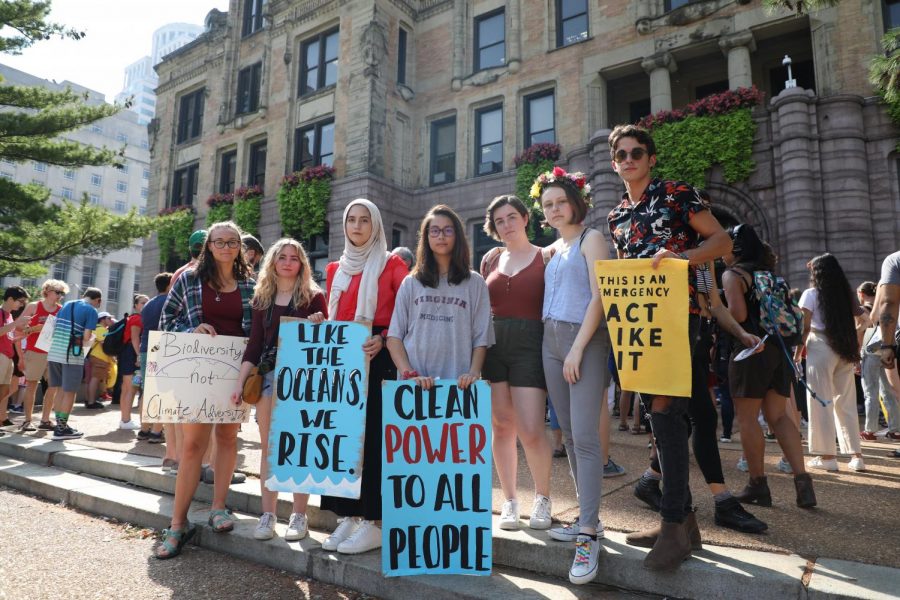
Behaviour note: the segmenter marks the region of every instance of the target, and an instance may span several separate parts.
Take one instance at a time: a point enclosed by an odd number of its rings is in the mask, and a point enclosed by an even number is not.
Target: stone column
[[[521,66],[521,4],[520,0],[507,0],[506,4],[508,12],[507,59],[507,66],[510,72],[514,73],[518,72]]]
[[[131,311],[131,299],[134,293],[134,286],[136,275],[136,271],[135,266],[123,264],[122,269],[120,287],[120,304],[123,308],[123,310]],[[155,289],[140,289],[138,292],[152,297],[155,295]]]
[[[612,168],[608,142],[611,130],[606,127],[595,132],[591,137],[590,144],[590,156],[593,167],[590,177],[593,199],[593,205],[588,214],[588,223],[604,232],[604,237],[608,238],[607,215],[621,200],[623,185],[619,176]]]
[[[817,132],[811,113],[815,100],[812,92],[801,88],[791,88],[783,91],[770,102],[773,113],[773,146],[776,174],[777,214],[775,218],[786,255],[781,257],[780,266],[793,286],[803,287],[808,279],[808,273],[805,265],[808,260],[823,251],[823,241],[825,237],[820,179],[815,158]]]
[[[670,73],[674,72],[677,68],[676,61],[670,52],[662,52],[643,59],[641,63],[642,68],[650,75],[650,82],[651,112],[655,113],[664,110],[672,110],[672,99]]]
[[[462,89],[462,80],[465,74],[466,25],[466,11],[468,0],[454,0],[453,33],[453,50],[452,79],[451,88],[455,91]]]
[[[729,89],[734,90],[741,87],[748,88],[752,86],[751,63],[750,54],[756,50],[755,40],[751,31],[744,31],[730,35],[722,36],[719,41],[719,46],[727,58],[728,66]]]
[[[608,88],[606,80],[602,75],[597,75],[594,79],[589,82],[586,87],[587,91],[588,131],[596,131],[610,126],[609,120],[607,98]]]
[[[818,115],[824,214],[819,218],[825,222],[825,249],[836,255],[850,282],[860,282],[871,276],[875,260],[872,235],[872,224],[877,217],[873,213],[869,182],[869,159],[866,146],[866,130],[863,117],[863,98],[855,95],[841,94],[818,100]]]

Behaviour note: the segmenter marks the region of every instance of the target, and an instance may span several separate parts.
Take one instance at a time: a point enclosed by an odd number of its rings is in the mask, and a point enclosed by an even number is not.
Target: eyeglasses
[[[66,292],[60,289],[52,289],[48,291],[50,291],[60,295],[65,295]]]
[[[220,249],[225,248],[226,246],[230,249],[236,249],[241,246],[241,242],[238,240],[226,240],[218,239],[216,240],[212,240],[211,242],[215,248]]]
[[[641,147],[636,147],[631,150],[630,155],[633,161],[640,161],[644,156],[648,154],[647,150]],[[614,153],[614,161],[618,164],[625,162],[629,156],[629,152],[623,148]]]
[[[447,238],[451,238],[455,236],[455,228],[451,226],[448,226],[443,228],[437,227],[430,227],[428,230],[429,236],[433,238],[437,238],[442,235]]]

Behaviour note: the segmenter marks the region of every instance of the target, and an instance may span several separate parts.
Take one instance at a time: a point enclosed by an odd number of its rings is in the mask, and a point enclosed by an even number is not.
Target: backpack
[[[111,325],[102,343],[102,347],[103,351],[107,356],[114,357],[118,355],[124,346],[124,338],[126,330],[128,318],[127,312],[124,317],[120,320]]]
[[[802,339],[803,323],[803,314],[796,300],[791,297],[789,288],[785,280],[769,271],[753,271],[753,294],[759,307],[758,323],[765,332],[771,335],[779,335],[788,347],[799,345]]]

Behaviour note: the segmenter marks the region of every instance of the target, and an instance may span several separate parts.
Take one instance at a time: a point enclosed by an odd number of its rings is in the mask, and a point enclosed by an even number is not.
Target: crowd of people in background
[[[656,148],[646,129],[618,126],[609,137],[611,162],[626,190],[602,229],[585,226],[592,198],[584,175],[555,168],[537,177],[528,199],[502,194],[487,205],[483,231],[500,244],[473,269],[465,227],[451,206],[435,205],[421,221],[415,253],[402,246],[389,251],[379,207],[364,198],[352,201],[343,209],[343,252],[317,282],[302,243],[285,237],[266,247],[228,221],[189,236],[190,261],[174,272],[157,274],[153,297],[137,293],[126,318],[101,311],[103,291],[88,287],[80,298],[61,304],[69,289],[65,281],[47,280],[34,301],[22,286],[6,288],[0,310],[0,423],[21,432],[48,431],[56,441],[82,437],[70,422],[77,395],[84,389],[84,409],[99,410],[118,402],[120,431],[135,431],[137,440],[167,447],[162,469],[176,476],[174,518],[155,554],[160,559],[176,557],[197,529],[188,521],[188,509],[201,480],[215,486],[208,525],[217,533],[232,531],[236,519],[225,503],[229,485],[244,476],[235,472],[239,424],[143,424],[133,415],[145,375],[149,332],[156,330],[250,337],[231,401],[240,404],[243,385],[253,367],[274,364],[280,317],[366,322],[372,330],[363,347],[370,364],[360,499],[324,497],[320,506],[338,515],[338,526],[322,544],[326,550],[356,555],[381,546],[381,383],[406,378],[428,390],[438,378],[455,380],[462,389],[482,378],[490,382],[492,393],[493,456],[503,498],[498,527],[512,531],[526,524],[574,547],[569,579],[580,585],[596,578],[603,531],[601,501],[603,479],[626,472],[610,458],[611,398],[618,401],[619,431],[652,432],[648,467],[635,484],[634,495],[660,514],[657,527],[627,535],[628,544],[650,548],[644,565],[651,570],[673,570],[703,544],[689,484],[690,446],[714,502],[715,524],[750,534],[769,528],[744,505],[772,506],[764,462],[766,437],[776,440],[783,455],[777,469],[794,476],[796,506],[807,510],[818,504],[810,472],[840,470],[838,455],[848,456],[850,471],[866,471],[860,441],[900,440],[897,358],[897,308],[900,303],[900,251],[885,258],[879,282],[864,281],[854,292],[836,256],[826,253],[809,259],[809,288],[792,296],[802,316],[802,331],[792,347],[763,327],[759,319],[758,276],[778,272],[778,256],[748,223],[726,230],[712,214],[710,195],[687,184],[653,178]],[[673,397],[620,389],[594,261],[608,258],[612,247],[619,258],[678,259],[688,261],[692,396]],[[277,494],[265,488],[274,373],[269,368],[255,415],[261,442],[260,484],[263,510],[253,536],[264,541],[275,536]],[[553,523],[552,457],[567,457],[578,500],[578,518],[571,524]],[[736,417],[744,456],[738,466],[750,476],[743,490],[732,493],[726,483],[718,445],[731,443]],[[307,494],[295,494],[285,539],[298,540],[307,536]],[[523,449],[535,495],[529,512],[518,505],[518,440]],[[533,201],[557,239],[545,249],[528,240]],[[860,374],[866,415],[860,429],[855,371]],[[41,347],[41,330],[52,316],[53,337]],[[43,389],[40,419],[34,423],[38,388]],[[733,360],[746,347],[755,351],[745,360]],[[550,419],[553,439],[547,438],[545,417]],[[803,428],[810,458],[804,458]]]

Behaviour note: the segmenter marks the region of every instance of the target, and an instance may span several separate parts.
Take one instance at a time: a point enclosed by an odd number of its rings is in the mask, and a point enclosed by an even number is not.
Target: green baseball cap
[[[195,230],[191,235],[189,239],[189,247],[193,247],[196,245],[201,245],[205,242],[207,234],[207,230]]]

